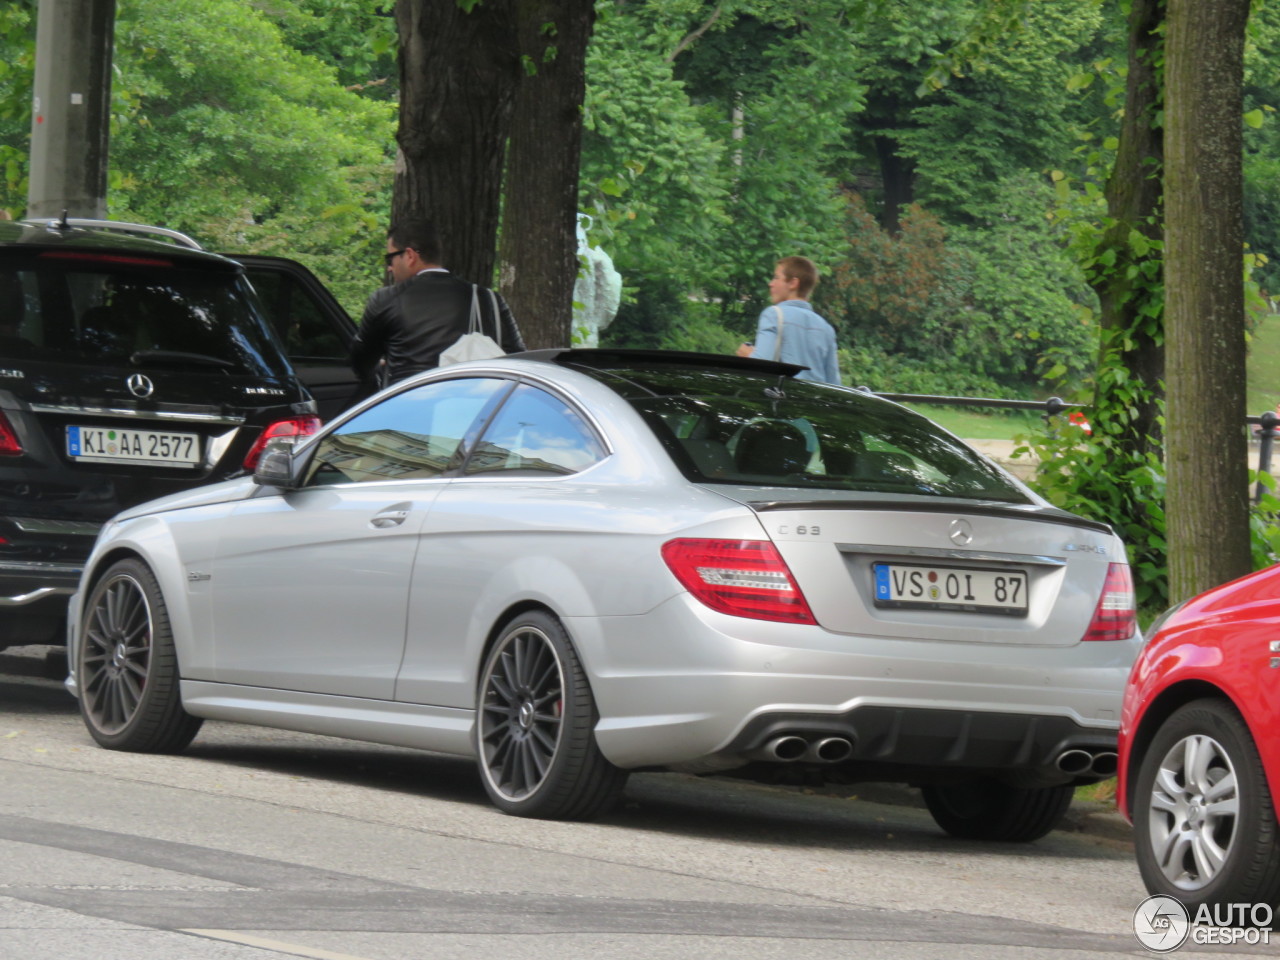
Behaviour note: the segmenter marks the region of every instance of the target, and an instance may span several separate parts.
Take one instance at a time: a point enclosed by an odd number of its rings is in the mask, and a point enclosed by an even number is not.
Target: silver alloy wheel
[[[1215,879],[1227,861],[1236,838],[1239,803],[1236,772],[1227,752],[1218,741],[1204,734],[1194,734],[1177,741],[1162,759],[1152,787],[1150,802],[1149,830],[1151,849],[1157,864],[1169,882],[1179,889],[1190,891],[1199,890]]]
[[[479,736],[483,764],[488,780],[499,794],[511,800],[522,800],[534,794],[545,781],[561,740],[564,709],[564,676],[560,660],[549,638],[540,629],[527,624],[503,639],[501,648],[495,655],[484,684]]]
[[[123,729],[138,712],[150,673],[152,650],[152,615],[144,588],[133,576],[118,573],[96,594],[97,602],[87,619],[81,640],[80,673],[79,681],[84,708],[98,730],[105,734],[113,734]]]

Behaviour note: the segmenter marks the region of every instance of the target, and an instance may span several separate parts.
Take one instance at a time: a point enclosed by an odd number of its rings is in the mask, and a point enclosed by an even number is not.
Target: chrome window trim
[[[298,490],[323,489],[341,489],[349,487],[364,486],[371,482],[400,484],[458,480],[485,481],[528,482],[535,479],[541,482],[565,481],[580,477],[615,456],[617,452],[607,433],[590,411],[577,402],[554,382],[532,373],[490,369],[463,369],[444,377],[424,379],[409,378],[396,385],[394,397],[418,386],[464,379],[485,379],[511,381],[518,387],[523,382],[551,394],[575,412],[594,434],[604,451],[604,456],[584,469],[571,474],[535,478],[528,476],[502,476],[496,473],[470,475],[455,471],[428,478],[408,478],[401,480],[366,481],[318,486],[309,485],[292,488]],[[319,433],[309,436],[295,448],[295,457],[310,456],[310,448],[343,424],[373,406],[374,402],[364,402],[346,411]],[[390,395],[376,402],[389,401]],[[501,409],[501,405],[494,412],[495,416]]]

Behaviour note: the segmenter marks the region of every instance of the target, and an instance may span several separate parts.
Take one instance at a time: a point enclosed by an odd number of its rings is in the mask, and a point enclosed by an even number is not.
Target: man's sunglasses
[[[384,254],[384,262],[387,267],[390,267],[395,258],[405,253],[408,248],[402,248],[397,250],[391,251]]]

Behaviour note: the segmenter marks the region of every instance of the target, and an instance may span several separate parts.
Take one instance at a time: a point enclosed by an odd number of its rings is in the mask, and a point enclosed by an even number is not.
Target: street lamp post
[[[115,10],[115,0],[40,0],[38,8],[32,130],[27,215],[31,217],[57,217],[66,211],[70,216],[105,219],[109,133],[111,68]]]

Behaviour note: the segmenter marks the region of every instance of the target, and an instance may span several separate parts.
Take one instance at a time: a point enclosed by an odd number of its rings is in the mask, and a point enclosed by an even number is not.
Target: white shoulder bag
[[[501,347],[499,343],[482,332],[482,324],[478,301],[478,288],[473,283],[470,318],[468,331],[439,355],[438,366],[442,367],[465,361],[491,359],[505,355],[506,351]],[[495,322],[495,333],[500,337],[500,321],[496,297],[492,290],[488,292]]]

